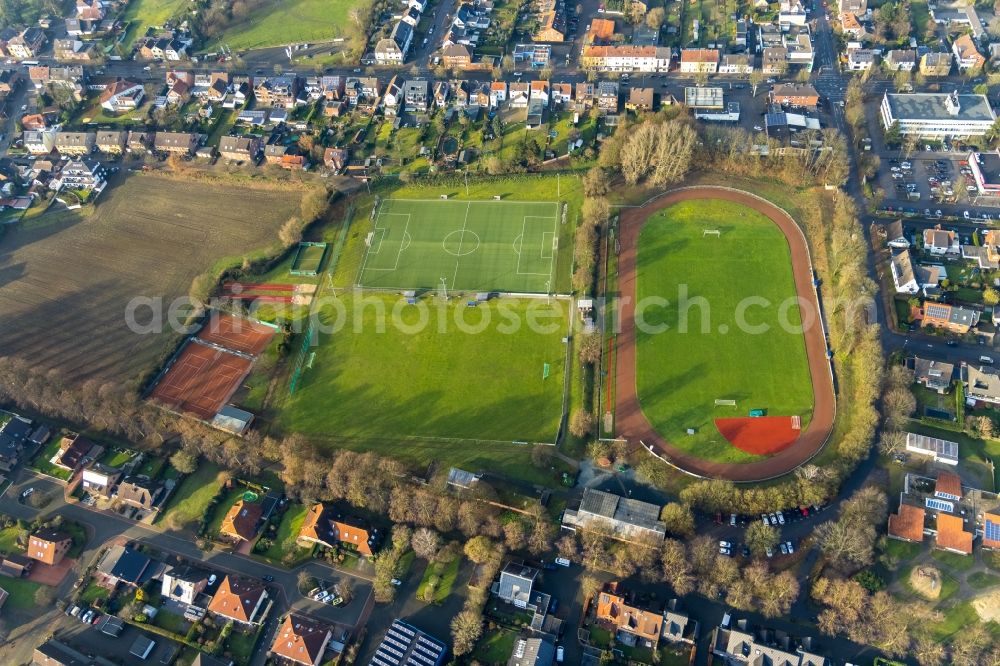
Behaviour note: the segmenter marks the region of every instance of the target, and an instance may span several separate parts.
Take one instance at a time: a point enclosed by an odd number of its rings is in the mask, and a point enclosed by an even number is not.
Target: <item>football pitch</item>
[[[450,291],[476,292],[545,293],[552,291],[558,246],[559,204],[555,202],[527,202],[387,199],[380,202],[375,212],[374,229],[366,240],[367,247],[356,282],[361,287],[391,289],[446,289]]]
[[[756,458],[728,443],[714,426],[714,418],[747,416],[750,409],[763,409],[776,416],[799,415],[804,429],[812,417],[814,400],[804,338],[796,327],[803,323],[798,303],[790,299],[796,295],[788,244],[781,230],[767,217],[740,204],[718,200],[681,202],[653,214],[640,232],[636,280],[638,304],[649,304],[641,313],[646,329],[636,329],[636,388],[642,409],[652,426],[676,447],[719,462],[748,462]],[[736,399],[737,406],[716,406],[715,399]],[[718,236],[705,234],[706,229],[720,230]],[[637,304],[636,321],[641,317]]]

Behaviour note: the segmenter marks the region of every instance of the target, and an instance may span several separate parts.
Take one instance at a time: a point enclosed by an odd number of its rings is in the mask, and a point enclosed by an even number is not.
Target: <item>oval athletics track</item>
[[[615,381],[616,385],[615,425],[618,437],[650,446],[656,454],[684,472],[697,476],[743,482],[763,481],[786,474],[809,460],[822,449],[832,432],[836,411],[836,400],[824,331],[820,321],[817,294],[813,287],[812,268],[806,240],[795,221],[778,207],[749,193],[724,187],[700,186],[669,191],[640,207],[622,209],[619,222],[620,252],[618,260],[621,307],[619,315],[621,329],[616,339]],[[792,445],[762,461],[749,463],[726,463],[710,461],[674,447],[657,432],[642,411],[637,393],[635,332],[636,266],[639,233],[650,215],[679,202],[702,199],[719,199],[744,205],[770,218],[785,235],[789,245],[796,293],[816,312],[815,323],[804,332],[814,398],[813,417],[807,428]]]

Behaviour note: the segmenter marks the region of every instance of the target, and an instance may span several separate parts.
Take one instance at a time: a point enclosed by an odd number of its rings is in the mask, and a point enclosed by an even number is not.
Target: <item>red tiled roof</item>
[[[208,607],[208,611],[218,614],[231,619],[246,623],[251,622],[251,615],[259,602],[266,592],[262,584],[256,581],[235,579],[227,575],[220,584]]]
[[[924,508],[905,504],[901,504],[898,513],[889,515],[888,532],[890,536],[914,542],[921,542],[923,538],[925,512]]]
[[[243,540],[250,540],[255,536],[257,524],[262,514],[262,505],[258,503],[251,503],[241,499],[231,507],[223,520],[220,529],[220,533]]]
[[[938,513],[937,520],[937,547],[956,551],[971,555],[972,549],[973,534],[964,530],[964,522],[961,517],[944,513]]]
[[[280,627],[275,637],[271,650],[273,654],[298,663],[310,666],[317,663],[322,656],[330,634],[329,628],[324,625],[303,616],[293,614],[289,614]]]
[[[943,471],[938,473],[935,488],[935,493],[942,493],[961,498],[962,496],[961,481],[960,477],[952,473]]]

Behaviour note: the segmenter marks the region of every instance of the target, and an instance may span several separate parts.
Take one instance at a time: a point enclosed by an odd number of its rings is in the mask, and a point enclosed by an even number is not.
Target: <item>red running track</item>
[[[836,400],[823,327],[820,323],[818,299],[812,283],[812,268],[806,241],[796,222],[778,207],[747,192],[719,187],[693,187],[670,191],[641,207],[622,210],[620,217],[619,285],[621,300],[620,323],[621,330],[617,337],[616,388],[616,407],[615,422],[618,436],[651,447],[656,454],[683,471],[696,476],[744,482],[761,481],[786,474],[815,456],[824,446],[832,431],[836,410]],[[764,460],[747,463],[726,463],[706,460],[672,445],[655,430],[642,411],[637,394],[635,329],[636,265],[639,233],[649,216],[655,212],[680,202],[701,199],[716,199],[742,204],[768,217],[782,230],[789,244],[796,293],[802,300],[803,322],[814,322],[804,332],[814,397],[814,412],[808,427],[792,445]]]

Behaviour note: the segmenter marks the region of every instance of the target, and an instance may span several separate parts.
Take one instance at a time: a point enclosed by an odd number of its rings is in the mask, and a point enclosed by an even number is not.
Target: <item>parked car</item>
[[[561,664],[564,660],[565,655],[563,646],[559,645],[556,650],[556,661]]]
[[[790,541],[786,542],[786,543],[788,551],[788,554],[792,554],[795,552],[794,549],[793,543]]]
[[[780,550],[783,555],[787,555],[788,551],[786,543],[781,543],[780,546]]]
[[[785,523],[785,519],[782,511],[777,513],[777,520],[780,525],[784,525]]]

